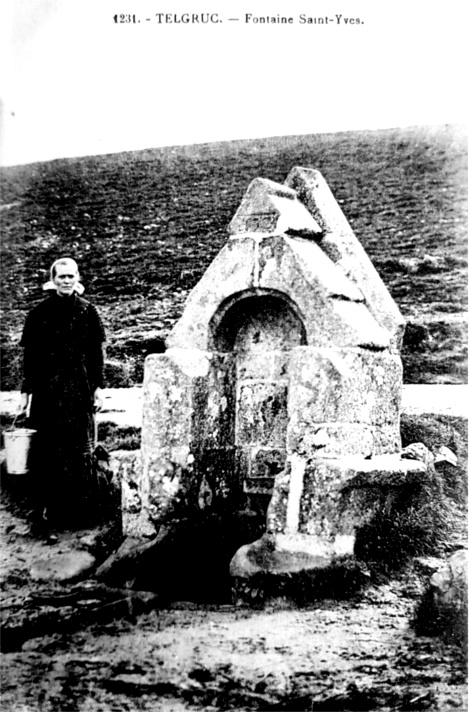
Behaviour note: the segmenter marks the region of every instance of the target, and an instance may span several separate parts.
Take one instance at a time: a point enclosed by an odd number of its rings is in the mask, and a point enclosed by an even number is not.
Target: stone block
[[[259,446],[268,445],[272,447],[284,447],[287,425],[287,386],[281,383],[255,382],[246,381],[240,385],[237,401],[237,415],[236,434],[237,444],[242,446],[251,443]]]
[[[275,382],[288,381],[289,375],[289,363],[290,351],[270,351],[252,352],[244,356],[240,354],[237,360],[236,369],[236,378],[238,382],[250,380],[262,380]]]
[[[294,454],[289,457],[284,471],[277,475],[267,515],[267,531],[276,537],[285,535],[291,537],[299,536],[303,547],[309,542],[310,553],[328,557],[353,553],[356,528],[369,521],[384,498],[388,497],[391,490],[421,482],[428,476],[425,464],[417,461],[405,460],[396,455],[367,458],[361,456],[336,458],[320,458],[309,460]]]
[[[401,440],[399,424],[399,420],[396,420],[394,423],[382,426],[375,426],[373,432],[373,455],[379,456],[381,455],[394,454],[399,453],[401,446]]]
[[[215,448],[233,443],[235,438],[235,408],[236,388],[235,371],[236,363],[232,354],[222,354],[214,353],[211,358],[209,371],[207,377],[198,379],[194,387],[193,440],[198,449]]]
[[[113,474],[113,480],[118,481],[121,491],[122,527],[124,534],[139,537],[152,536],[155,532],[154,527],[148,516],[148,500],[149,484],[144,472],[141,457],[141,451],[117,451],[111,454],[110,463]]]
[[[356,284],[364,296],[367,306],[376,320],[391,336],[391,347],[397,353],[402,343],[405,326],[405,322],[399,310],[364,249],[354,234],[338,203],[320,172],[309,168],[295,167],[287,177],[285,184],[296,191],[298,197],[321,227],[323,234],[319,244],[332,261],[341,267],[347,277]]]
[[[297,406],[312,423],[331,422],[360,423],[378,425],[393,424],[398,421],[401,397],[402,367],[400,359],[389,354],[374,353],[365,350],[343,349],[315,349],[310,346],[293,349],[290,359],[290,400],[289,407],[291,411]]]
[[[313,321],[313,313],[318,305],[318,300],[324,301],[333,296],[339,296],[343,299],[355,302],[364,302],[363,295],[346,277],[323,252],[316,242],[282,235],[264,237],[259,240],[258,264],[259,278],[259,287],[266,289],[275,289],[289,295],[293,302],[298,304],[305,315],[307,322]],[[321,318],[322,314],[316,313],[316,319]]]
[[[467,585],[468,555],[467,550],[459,550],[453,554],[443,566],[436,572],[432,576],[429,583],[430,595],[432,596],[435,607],[443,614],[447,612],[454,614],[457,617],[461,635],[467,633],[467,606],[468,608]]]
[[[393,489],[401,489],[414,484],[424,482],[427,477],[427,466],[422,462],[402,459],[397,455],[387,455],[369,458],[357,457],[317,460],[308,464],[304,473],[299,522],[299,532],[332,541],[338,535],[354,536],[355,529],[370,520],[377,509],[388,496]]]
[[[416,460],[424,463],[428,466],[432,466],[434,464],[435,458],[432,452],[422,443],[412,443],[402,449],[401,453],[401,457],[408,460]]]
[[[163,520],[197,500],[197,483],[194,473],[195,454],[199,446],[198,437],[198,414],[197,403],[211,369],[211,357],[205,351],[172,348],[162,355],[153,355],[147,358],[145,368],[142,441],[142,470],[140,492],[145,521],[150,520],[155,527]]]
[[[195,382],[199,371],[201,376],[208,374],[209,364],[208,358],[202,352],[188,352],[184,355],[189,363],[179,364],[173,354],[151,355],[145,360],[145,375],[143,387],[142,452],[143,458],[169,451],[174,447],[186,446],[192,442],[192,425]]]
[[[374,441],[375,431],[372,425],[352,423],[332,423],[316,424],[300,419],[300,415],[291,417],[289,421],[287,439],[287,451],[296,453],[307,459],[318,456],[323,457],[337,458],[346,455],[355,455],[372,456],[374,452]]]
[[[457,466],[458,462],[457,456],[448,448],[443,446],[438,449],[435,455],[435,468],[444,468],[446,465]]]
[[[260,447],[252,451],[250,473],[251,478],[273,478],[284,469],[286,457],[286,449],[264,448]]]
[[[337,534],[353,536],[354,532],[354,521],[340,514],[343,481],[346,474],[341,467],[335,466],[335,461],[319,461],[309,464],[305,470],[303,481],[303,486],[300,505],[298,529],[301,533],[332,543]]]
[[[274,537],[267,534],[254,542],[240,548],[233,557],[230,564],[230,576],[238,578],[250,578],[258,574],[289,574],[313,570],[326,567],[331,561],[328,557],[314,554],[310,551],[309,542],[301,541],[301,537]]]
[[[198,494],[197,480],[194,474],[194,459],[188,452],[188,447],[180,453],[173,451],[170,457],[162,455],[148,458],[143,461],[143,473],[142,480],[147,482],[148,496],[146,508],[148,517],[155,526],[172,516],[182,513],[196,503]]]
[[[344,454],[356,454],[369,455],[396,452],[400,449],[399,419],[402,367],[399,359],[394,356],[351,349],[317,349],[310,347],[293,349],[290,359],[290,374],[288,404],[289,417],[287,443],[288,449],[308,457],[317,454],[322,456],[339,457]]]
[[[321,231],[318,225],[310,213],[298,199],[295,191],[280,184],[264,178],[256,178],[249,186],[237,211],[230,224],[229,229],[231,235],[247,233],[281,233],[290,230],[298,231],[310,235],[320,235]]]
[[[449,642],[465,647],[467,653],[468,609],[468,597],[467,578],[468,558],[466,549],[462,549],[455,552],[446,562],[440,563],[440,567],[431,577],[427,588],[417,609],[414,624],[418,633],[425,635],[440,635]]]
[[[341,473],[342,485],[342,491],[346,492],[353,489],[368,488],[388,489],[393,488],[400,488],[417,483],[423,483],[427,477],[427,464],[421,461],[404,459],[394,453],[370,458],[354,457],[342,458],[332,462],[328,461],[324,463],[329,468],[334,468]]]

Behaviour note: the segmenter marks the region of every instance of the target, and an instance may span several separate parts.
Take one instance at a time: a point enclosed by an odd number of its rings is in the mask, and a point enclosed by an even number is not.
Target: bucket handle
[[[14,418],[14,419],[11,425],[10,425],[5,428],[5,432],[7,432],[11,431],[15,429],[16,422],[20,415],[22,415],[22,412],[18,412]]]

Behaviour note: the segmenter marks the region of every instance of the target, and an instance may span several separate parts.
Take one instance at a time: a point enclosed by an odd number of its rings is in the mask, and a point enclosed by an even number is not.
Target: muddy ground
[[[1,507],[3,552],[1,570],[2,619],[30,620],[41,614],[46,630],[29,628],[22,641],[4,637],[3,644],[11,649],[2,655],[2,712],[76,712],[154,710],[313,710],[358,712],[363,710],[466,710],[466,662],[461,647],[437,637],[416,636],[411,624],[429,572],[425,565],[408,567],[390,580],[374,581],[358,594],[339,600],[324,600],[298,607],[286,599],[272,598],[256,608],[228,601],[213,603],[183,601],[161,602],[156,595],[139,607],[138,600],[92,615],[101,599],[89,579],[85,584],[57,584],[31,581],[30,567],[41,557],[78,548],[89,549],[91,532],[61,532],[59,543],[53,547],[30,537],[21,512],[7,496]],[[78,589],[82,599],[61,605],[60,598]]]
[[[361,562],[360,579],[335,583],[335,598],[312,600],[295,590],[296,595],[280,595],[278,590],[252,590],[250,605],[221,583],[221,576],[207,586],[209,572],[215,564],[213,536],[202,546],[185,544],[165,566],[148,567],[122,589],[122,582],[104,581],[92,574],[64,583],[33,579],[37,561],[72,552],[92,552],[98,565],[123,541],[118,514],[93,529],[58,532],[59,541],[52,545],[31,534],[26,515],[30,505],[27,479],[3,473],[0,509],[1,556],[0,563],[0,603],[2,623],[2,712],[75,712],[157,710],[303,710],[340,712],[428,710],[442,712],[452,709],[467,710],[467,659],[463,640],[416,634],[416,611],[431,574],[452,551],[467,545],[464,515],[432,557],[420,557],[390,571]]]

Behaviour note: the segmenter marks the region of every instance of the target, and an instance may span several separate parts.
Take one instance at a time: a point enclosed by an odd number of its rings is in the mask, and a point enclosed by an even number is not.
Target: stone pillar
[[[210,362],[209,354],[198,350],[169,349],[164,355],[152,355],[146,358],[143,392],[143,408],[140,495],[145,516],[155,524],[183,508],[191,496],[196,497],[195,490],[197,486],[194,476],[194,411],[199,381],[208,377]]]
[[[275,535],[278,545],[291,550],[305,551],[320,556],[327,556],[353,553],[354,539],[354,521],[339,516],[342,485],[350,473],[337,463],[348,458],[369,458],[396,453],[400,451],[399,415],[402,368],[400,359],[386,352],[377,353],[361,349],[339,349],[308,347],[300,347],[292,350],[289,363],[287,454],[285,470],[277,476],[267,516],[267,531]]]
[[[148,535],[167,517],[187,516],[189,509],[207,506],[207,498],[211,507],[223,507],[238,497],[240,486],[234,479],[235,464],[234,426],[235,408],[235,362],[232,354],[218,354],[195,349],[172,348],[161,355],[152,355],[146,358],[143,392],[142,446],[140,456],[126,466],[123,476],[123,526],[125,534]],[[205,503],[200,501],[200,491],[203,479]]]

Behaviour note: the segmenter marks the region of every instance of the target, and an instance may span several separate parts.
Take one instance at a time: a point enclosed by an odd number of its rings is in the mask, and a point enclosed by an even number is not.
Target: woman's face
[[[53,281],[56,286],[58,294],[62,296],[68,296],[73,293],[79,278],[77,268],[72,265],[60,264],[56,266],[55,273],[56,271]]]

